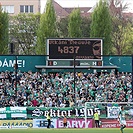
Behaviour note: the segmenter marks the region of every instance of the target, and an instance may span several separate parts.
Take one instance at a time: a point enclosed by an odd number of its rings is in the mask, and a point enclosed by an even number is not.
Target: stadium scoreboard
[[[78,66],[102,66],[102,43],[103,43],[102,39],[82,39],[64,38],[66,39],[59,38],[56,38],[52,39],[47,39],[47,62],[47,66],[73,66],[75,61],[75,65]]]

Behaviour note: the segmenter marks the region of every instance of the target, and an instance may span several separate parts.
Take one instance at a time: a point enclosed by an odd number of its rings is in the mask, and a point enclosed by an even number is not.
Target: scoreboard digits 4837
[[[84,60],[102,60],[102,39],[74,39],[70,38],[68,39],[47,39],[47,55],[49,55],[48,57],[49,61],[51,59],[65,59],[67,60],[75,58],[75,59]]]

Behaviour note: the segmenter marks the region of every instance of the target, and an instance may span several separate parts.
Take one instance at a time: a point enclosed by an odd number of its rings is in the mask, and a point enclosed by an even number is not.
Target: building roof
[[[90,16],[90,15],[94,10],[96,6],[95,4],[93,7],[75,7],[77,8],[73,7],[63,7],[60,5],[55,1],[53,1],[54,8],[56,13],[57,17],[62,18],[66,17],[75,9],[79,8],[81,12],[81,16],[88,17],[86,16]],[[119,7],[115,7],[114,2],[113,4],[113,0],[112,1],[112,2],[110,6],[110,8],[113,14],[116,15],[114,14],[119,14],[121,11],[121,6]],[[133,17],[133,13],[123,12],[122,15],[123,13],[123,17]]]
[[[68,16],[69,14],[64,8],[60,6],[57,2],[53,1],[53,5],[57,16],[58,17],[62,18]]]
[[[53,1],[53,4],[57,17],[63,18],[61,17],[67,17],[74,9],[78,9],[79,8],[81,12],[81,15],[84,16],[89,16],[90,14],[89,10],[93,7],[76,7],[78,8],[73,7],[67,8],[69,7],[63,7],[60,5],[55,1]]]

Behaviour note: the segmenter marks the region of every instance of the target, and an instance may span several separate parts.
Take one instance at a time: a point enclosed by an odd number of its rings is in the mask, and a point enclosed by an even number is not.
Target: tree
[[[117,18],[122,19],[123,17],[123,10],[124,12],[127,8],[128,10],[128,3],[125,3],[124,5],[124,0],[108,0],[109,4],[110,10],[111,15]]]
[[[112,24],[113,28],[112,31],[112,42],[113,46],[112,53],[114,54],[121,55],[126,54],[128,55],[133,53],[132,51],[133,47],[132,43],[133,41],[133,34],[132,36],[133,31],[132,27],[132,23],[129,17],[125,16],[124,17],[124,12],[122,12],[129,8],[128,7],[129,4],[127,3],[124,4],[122,0],[111,0],[109,1],[110,3],[110,10],[112,17]]]
[[[82,37],[81,26],[81,20],[80,9],[74,9],[70,15],[69,17],[68,24],[68,31],[69,37],[77,37],[75,38],[79,37]]]
[[[105,1],[107,0],[100,0],[98,4],[97,2],[96,8],[95,8],[91,18],[92,18],[91,27],[90,33],[90,37],[95,38],[102,38],[104,39],[103,50],[104,55],[106,55],[110,54],[112,46],[111,45],[111,35],[112,29],[111,16],[109,10],[109,6],[107,2]]]
[[[48,38],[52,38],[53,36],[53,38],[58,36],[57,32],[56,19],[55,11],[53,5],[52,0],[48,0],[46,4],[46,12],[41,15],[40,23],[39,26],[37,34],[37,43],[36,50],[37,54],[41,54],[41,55],[46,53],[46,39]]]
[[[8,50],[9,36],[9,29],[8,31],[9,23],[9,17],[7,13],[3,11],[2,12],[1,4],[0,6],[0,55],[4,54],[8,54]]]
[[[133,30],[130,23],[128,23],[125,27],[121,25],[118,26],[117,31],[113,32],[113,40],[112,38],[113,46],[113,52],[118,55],[124,55],[133,54],[133,49],[132,51],[133,47],[132,43],[133,41]]]
[[[90,37],[90,27],[91,21],[90,17],[82,17],[81,28],[82,26],[81,30],[82,32],[82,36],[85,37]]]
[[[16,54],[33,55],[35,54],[35,48],[37,35],[36,30],[37,32],[38,25],[40,18],[40,14],[35,14],[37,15],[30,13],[32,14],[19,14],[16,16],[11,17],[10,22],[11,22],[10,25],[11,25],[10,28],[10,39],[13,44],[14,42]]]
[[[64,37],[68,37],[68,17],[64,17],[66,18],[61,18],[57,23],[57,25],[59,37],[63,38]]]
[[[68,32],[67,28],[68,30],[68,19],[70,18],[66,17],[65,18],[61,18],[60,21],[57,22],[58,32],[59,33],[59,37],[63,38],[64,37],[69,37]],[[82,21],[81,22],[81,26],[79,27],[83,27],[81,29],[81,33],[82,37],[89,37],[90,35],[90,27],[91,21],[90,17],[81,17]]]

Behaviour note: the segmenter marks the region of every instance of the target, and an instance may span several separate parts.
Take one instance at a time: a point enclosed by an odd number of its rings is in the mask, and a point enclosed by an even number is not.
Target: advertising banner
[[[118,121],[116,120],[112,120],[105,119],[101,120],[102,125],[101,123],[101,128],[120,128],[120,125]],[[129,128],[133,128],[133,121],[128,121],[130,120],[126,121],[127,125],[126,127]]]
[[[33,128],[47,128],[48,123],[47,119],[33,119]],[[58,120],[54,119],[51,119],[51,124],[50,128],[56,128],[56,121]]]
[[[38,66],[46,66],[46,61],[48,56],[40,56],[30,55],[26,56],[22,55],[14,56],[16,55],[0,55],[0,71],[5,71],[7,70],[13,72],[14,70],[14,65],[16,61],[17,58],[18,69],[22,72],[28,72],[30,69],[32,72],[36,72],[36,66],[35,68],[36,64]],[[132,72],[132,56],[103,56],[103,66],[117,66],[120,73],[121,72]],[[83,66],[84,63],[85,66],[86,62],[85,65],[84,62],[79,63]],[[61,72],[63,72],[66,70],[62,69]],[[60,60],[56,60],[57,62],[61,63],[63,63],[58,61]],[[51,63],[54,64],[54,61],[51,61]],[[66,67],[66,62],[63,62],[65,65]],[[69,60],[69,65],[71,64]],[[54,51],[55,53],[55,49],[53,49]],[[51,71],[54,69],[49,70]],[[68,57],[70,55],[69,53]],[[57,70],[60,71],[60,70],[61,69]],[[88,50],[87,53],[88,55]],[[53,46],[55,46],[54,44]],[[58,57],[60,57],[59,55]]]
[[[26,107],[3,107],[5,108],[0,108],[0,119],[5,119],[18,118],[27,118],[27,116]]]
[[[32,72],[36,72],[35,64],[36,65],[45,65],[46,63],[45,59],[46,61],[46,56],[38,56],[30,55],[32,56],[28,55],[30,56],[19,55],[17,56],[13,55],[13,56],[11,55],[7,56],[9,55],[4,56],[6,55],[1,55],[0,58],[0,71],[7,71],[5,70],[12,71],[13,73],[14,69],[14,65],[17,60],[18,68],[21,72],[28,72],[30,69]]]
[[[68,119],[67,122],[67,127],[70,128],[85,128],[85,119],[81,118],[74,118],[76,119],[72,118],[74,119]],[[57,122],[57,128],[63,128],[63,119],[58,119]],[[92,128],[92,119],[88,119],[87,122],[87,128]]]
[[[33,120],[0,120],[0,127],[11,128],[27,128],[25,127],[29,128],[32,128],[33,126]]]
[[[67,119],[67,128],[85,128],[85,119],[81,118],[69,118],[71,119]],[[47,128],[47,123],[48,125],[47,119],[33,119],[33,128]],[[63,128],[63,118],[61,119],[51,119],[51,128]],[[88,119],[87,122],[87,126],[88,128],[92,128],[92,119]]]

